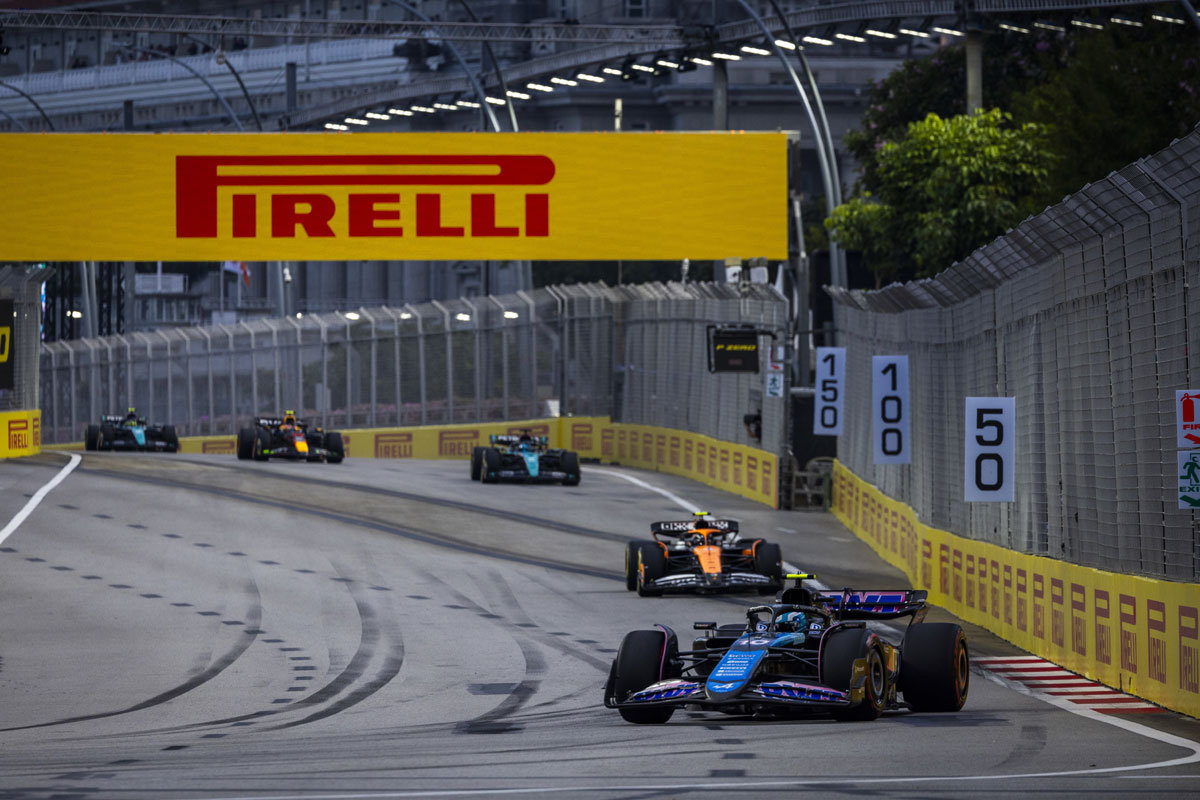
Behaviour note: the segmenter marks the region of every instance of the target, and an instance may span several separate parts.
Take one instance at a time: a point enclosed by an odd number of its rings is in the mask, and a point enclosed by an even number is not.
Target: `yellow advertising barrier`
[[[912,508],[890,498],[839,463],[835,463],[833,511],[842,522],[887,561],[905,572],[916,587],[928,589],[930,602],[1025,649],[1080,674],[1184,714],[1200,718],[1200,586],[1119,574],[1013,551],[988,543],[973,541],[919,523]]]
[[[753,447],[725,442],[702,435],[661,427],[615,423],[604,417],[569,417],[505,422],[398,428],[349,429],[341,432],[348,458],[469,459],[473,447],[486,445],[491,434],[517,433],[527,429],[533,434],[549,436],[550,445],[576,451],[581,457],[679,475],[778,508],[778,457]],[[187,437],[180,440],[182,453],[236,454],[236,438],[231,435],[221,436]]]
[[[0,458],[8,458],[34,455],[41,452],[41,410],[22,410],[18,411],[0,413],[0,433],[3,437],[0,441]]]
[[[786,136],[778,133],[415,133],[367,134],[290,133],[277,134],[3,134],[0,141],[5,157],[5,191],[0,194],[0,258],[17,261],[98,260],[243,260],[660,259],[787,258]],[[755,187],[738,195],[736,215],[729,215],[730,189],[737,186]]]

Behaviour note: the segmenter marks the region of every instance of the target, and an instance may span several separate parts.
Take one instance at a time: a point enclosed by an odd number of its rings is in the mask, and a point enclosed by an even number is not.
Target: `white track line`
[[[690,512],[702,510],[700,506],[665,489],[653,485],[634,476],[615,471],[591,467],[587,470],[589,474],[599,474],[623,479],[650,491],[660,494]]]
[[[70,460],[50,481],[40,488],[0,532],[0,544],[13,533],[36,508],[49,492],[65,479],[81,461],[81,457],[74,453],[67,453]]]

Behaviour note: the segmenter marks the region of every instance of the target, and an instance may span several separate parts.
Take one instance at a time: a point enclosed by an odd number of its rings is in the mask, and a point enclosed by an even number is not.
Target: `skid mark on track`
[[[508,693],[504,700],[491,710],[455,726],[455,732],[467,734],[491,734],[516,732],[522,730],[525,726],[506,720],[522,708],[535,694],[541,682],[541,677],[545,672],[546,662],[534,643],[518,637],[516,641],[521,651],[525,662],[525,674],[520,683]]]
[[[261,631],[258,627],[262,616],[261,600],[257,585],[252,581],[245,586],[245,593],[251,601],[245,616],[249,623],[244,636],[205,669],[187,680],[166,691],[126,708],[15,727],[0,728],[0,731],[14,731],[48,727],[113,717],[132,713],[163,704],[194,690],[213,679],[238,660],[247,650]]]

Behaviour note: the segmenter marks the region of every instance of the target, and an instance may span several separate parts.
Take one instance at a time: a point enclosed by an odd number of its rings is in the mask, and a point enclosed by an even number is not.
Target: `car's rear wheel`
[[[900,688],[905,700],[914,711],[951,712],[960,710],[967,697],[970,679],[969,652],[965,636],[960,626],[952,623],[921,623],[909,627],[901,644],[901,661]]]
[[[477,481],[481,479],[482,463],[483,458],[482,453],[484,448],[476,445],[472,450],[470,465],[470,476],[472,480]]]
[[[239,430],[237,438],[237,458],[240,460],[250,460],[253,456],[254,444],[256,436],[254,428],[243,428]]]
[[[772,594],[781,587],[783,572],[782,559],[780,547],[776,544],[761,541],[755,549],[755,568],[758,573],[766,576],[773,581],[773,585],[759,588],[760,594]]]
[[[499,478],[498,474],[500,467],[500,456],[498,451],[493,448],[484,448],[482,455],[482,467],[480,479],[482,483],[493,483],[498,482]]]
[[[663,595],[663,590],[653,586],[653,582],[657,579],[664,576],[666,572],[666,558],[658,544],[651,542],[639,544],[639,568],[636,583],[636,589],[639,596],[659,596]]]
[[[666,634],[658,630],[642,630],[628,633],[621,643],[615,662],[616,667],[613,682],[614,697],[618,701],[623,701],[633,692],[639,691],[663,679],[663,666],[670,661],[670,654],[666,652],[668,641]],[[626,721],[637,724],[661,724],[667,722],[674,712],[674,706],[654,706],[642,708],[619,708],[619,713]]]
[[[832,688],[844,691],[850,691],[855,660],[866,658],[865,692],[861,702],[846,708],[836,710],[833,715],[837,719],[847,721],[867,721],[875,719],[882,713],[887,695],[887,671],[879,648],[870,643],[870,632],[864,628],[848,628],[830,633],[823,644],[821,658],[821,677],[823,682]]]
[[[257,461],[264,461],[268,460],[268,456],[267,452],[270,448],[270,434],[262,428],[255,429],[255,436],[253,448],[253,459]]]
[[[564,451],[561,462],[562,468],[566,475],[562,482],[564,486],[575,486],[580,484],[581,480],[581,473],[578,454],[576,452]]]
[[[640,542],[635,541],[628,541],[625,550],[625,569],[626,587],[628,591],[633,591],[637,588],[638,572],[638,563]]]
[[[179,439],[176,431],[174,425],[165,425],[163,428],[163,438],[167,452],[178,452],[179,448]]]
[[[327,463],[334,464],[341,463],[345,456],[345,448],[343,438],[341,432],[326,432],[324,435],[324,446],[328,453],[325,459]]]
[[[85,440],[85,449],[89,451],[94,451],[98,449],[100,437],[100,426],[93,424],[89,424],[86,429]]]

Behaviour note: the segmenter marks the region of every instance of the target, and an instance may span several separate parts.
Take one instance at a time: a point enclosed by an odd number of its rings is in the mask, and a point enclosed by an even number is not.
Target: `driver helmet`
[[[804,632],[806,625],[806,615],[802,612],[792,611],[781,614],[776,620],[776,630],[782,632]]]
[[[283,424],[286,425],[295,425],[296,423],[295,412],[290,410],[285,412]]]
[[[136,420],[137,416],[136,409],[133,407],[129,407],[127,411],[126,420]]]

